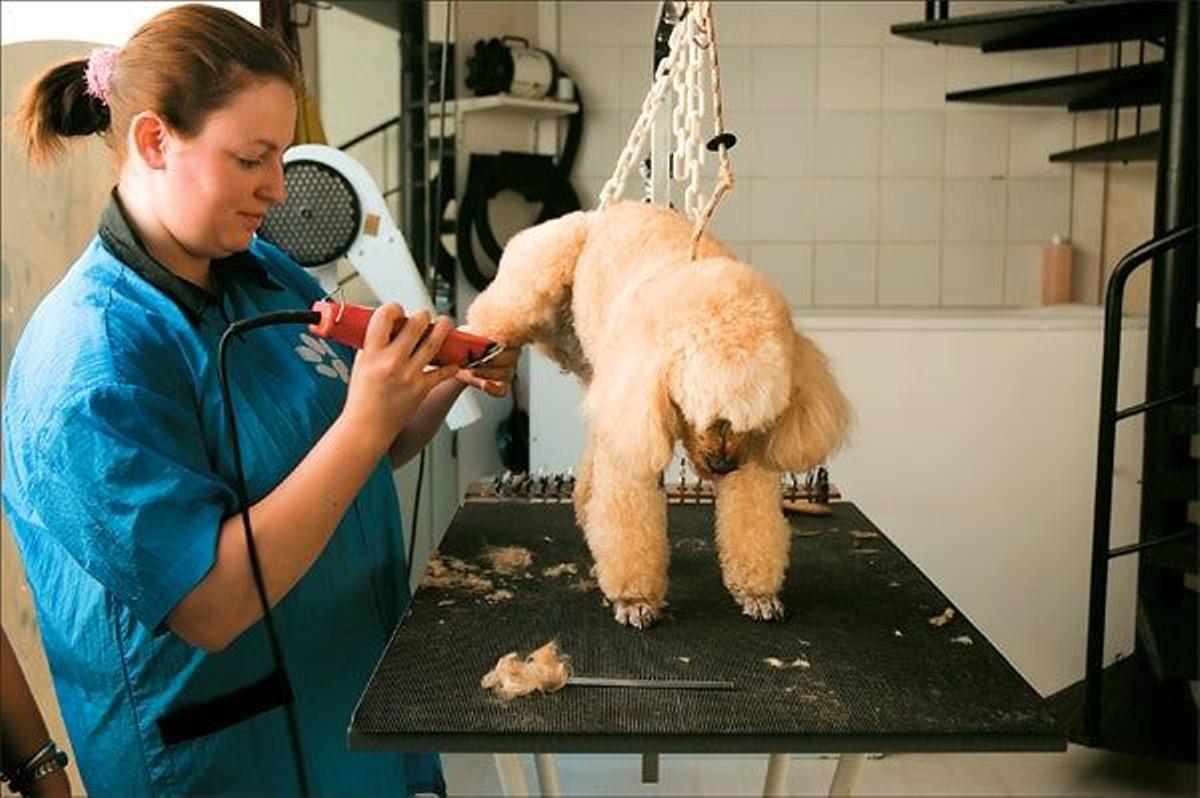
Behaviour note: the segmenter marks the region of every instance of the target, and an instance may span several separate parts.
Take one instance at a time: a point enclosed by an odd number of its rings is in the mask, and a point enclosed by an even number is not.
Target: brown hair
[[[51,68],[26,89],[13,118],[32,161],[46,163],[62,150],[65,138],[101,133],[120,162],[124,157],[128,130],[133,117],[147,109],[160,115],[175,132],[185,137],[199,133],[209,113],[221,108],[235,94],[256,80],[279,78],[300,94],[302,77],[297,59],[278,37],[230,11],[209,5],[187,4],[164,11],[142,25],[116,54],[104,102],[86,93],[87,59],[73,60]]]

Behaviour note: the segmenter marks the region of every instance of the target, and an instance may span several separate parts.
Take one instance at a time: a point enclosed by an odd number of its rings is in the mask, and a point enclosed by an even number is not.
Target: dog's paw
[[[767,596],[753,596],[742,593],[736,593],[734,598],[742,608],[742,613],[757,620],[783,620],[785,613],[784,606],[777,596],[773,595]]]
[[[662,608],[642,601],[627,601],[618,599],[613,602],[615,620],[619,623],[639,629],[647,629],[659,618]]]

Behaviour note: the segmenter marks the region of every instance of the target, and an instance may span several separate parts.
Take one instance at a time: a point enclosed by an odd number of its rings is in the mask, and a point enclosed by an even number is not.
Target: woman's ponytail
[[[66,138],[102,132],[118,166],[125,160],[128,134],[134,117],[145,110],[158,114],[178,136],[190,137],[199,133],[209,114],[227,104],[236,93],[260,79],[280,79],[299,93],[303,85],[298,61],[282,40],[235,13],[216,6],[192,3],[170,7],[145,23],[119,48],[97,47],[88,58],[70,61],[48,70],[25,91],[13,119],[18,134],[25,141],[27,153],[32,161],[45,164],[62,151]]]
[[[28,156],[34,163],[47,164],[63,150],[65,138],[84,136],[108,130],[110,123],[109,108],[104,102],[89,93],[85,75],[88,67],[88,58],[65,62],[50,69],[27,88],[19,103],[14,119],[18,134],[24,139]]]

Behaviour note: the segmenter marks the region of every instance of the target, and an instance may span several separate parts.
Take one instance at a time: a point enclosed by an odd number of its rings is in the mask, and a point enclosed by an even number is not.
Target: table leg
[[[844,753],[839,756],[838,763],[830,787],[829,796],[848,796],[852,795],[866,759],[866,754],[852,754]]]
[[[659,754],[655,753],[643,753],[642,758],[642,784],[656,784],[659,780]]]
[[[556,798],[562,795],[562,789],[553,753],[538,753],[534,755],[538,779],[542,796]]]
[[[771,753],[769,757],[763,793],[766,798],[771,798],[775,796],[788,796],[787,783],[791,760],[791,754]]]
[[[503,795],[508,796],[527,796],[531,795],[518,754],[502,754],[496,753],[494,757]]]

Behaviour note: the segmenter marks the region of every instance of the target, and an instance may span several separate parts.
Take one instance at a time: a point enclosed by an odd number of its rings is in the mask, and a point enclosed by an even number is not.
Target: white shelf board
[[[445,111],[448,116],[487,111],[518,113],[535,117],[548,118],[571,115],[579,111],[578,103],[548,99],[534,99],[518,97],[506,94],[484,96],[445,101]],[[428,110],[429,117],[441,116],[442,106],[441,102],[430,102]]]

